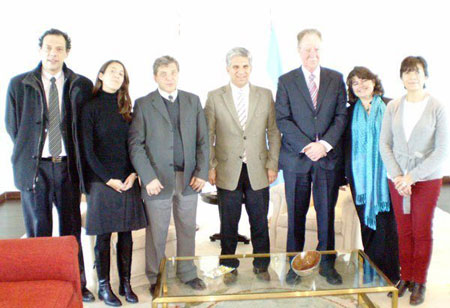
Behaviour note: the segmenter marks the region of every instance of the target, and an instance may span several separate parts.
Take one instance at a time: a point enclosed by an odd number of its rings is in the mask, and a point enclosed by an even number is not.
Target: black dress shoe
[[[414,284],[411,296],[410,297],[410,305],[418,305],[423,303],[425,298],[425,294],[426,288],[425,284],[414,283]]]
[[[82,301],[85,302],[91,302],[95,301],[95,298],[92,292],[91,292],[85,287],[84,286],[81,290],[82,294]]]
[[[301,277],[296,274],[292,269],[290,269],[287,274],[285,280],[287,284],[292,285],[296,285],[300,283],[301,281]]]
[[[414,283],[409,281],[399,280],[395,286],[398,290],[398,297],[402,297],[405,293],[407,289],[408,290],[411,292],[413,289]],[[388,292],[388,297],[392,297],[392,292]]]
[[[235,283],[237,280],[238,271],[239,270],[235,269],[230,272],[225,274],[224,273],[223,282],[227,285],[229,285]]]
[[[328,268],[326,269],[322,268],[319,270],[319,274],[324,277],[325,277],[328,283],[334,285],[338,285],[342,284],[342,278],[340,274],[334,269],[336,268]]]
[[[156,283],[152,284],[151,284],[149,289],[150,293],[152,296],[153,297],[155,296],[156,284]]]
[[[192,288],[192,289],[197,290],[202,290],[206,289],[206,287],[205,283],[198,277],[184,283]]]
[[[256,275],[257,279],[263,281],[270,281],[271,278],[269,273],[267,269],[265,268],[255,268],[254,266],[253,271]]]

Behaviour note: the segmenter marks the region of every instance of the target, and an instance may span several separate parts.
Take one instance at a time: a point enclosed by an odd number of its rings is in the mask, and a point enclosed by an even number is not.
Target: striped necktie
[[[308,87],[313,104],[315,110],[317,107],[317,101],[318,89],[314,80],[315,78],[314,74],[311,74],[309,78],[309,80]]]
[[[48,129],[49,147],[49,151],[52,157],[57,157],[61,154],[62,148],[60,123],[61,123],[60,115],[59,102],[58,91],[56,85],[56,80],[54,76],[50,80],[51,82],[48,105],[49,109],[49,125]]]
[[[245,130],[245,128],[247,117],[245,94],[245,91],[243,90],[239,90],[237,94],[237,112],[239,121],[243,130]]]

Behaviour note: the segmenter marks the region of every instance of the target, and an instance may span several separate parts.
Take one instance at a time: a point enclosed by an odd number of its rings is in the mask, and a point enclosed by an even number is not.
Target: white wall
[[[12,144],[4,129],[4,118],[6,90],[10,77],[34,68],[38,62],[38,37],[46,30],[53,27],[66,31],[71,37],[73,46],[67,62],[69,67],[93,80],[101,64],[112,58],[124,61],[131,76],[130,90],[133,99],[146,94],[156,87],[152,79],[152,63],[156,57],[166,54],[174,55],[181,64],[180,88],[196,93],[204,100],[208,91],[227,83],[224,59],[227,51],[234,46],[244,46],[252,52],[254,57],[252,82],[259,85],[274,88],[266,72],[266,66],[271,22],[277,33],[284,73],[299,66],[300,62],[296,49],[296,34],[303,28],[317,27],[323,34],[323,43],[322,65],[339,70],[345,75],[356,65],[367,66],[381,77],[388,97],[397,97],[404,92],[398,75],[401,60],[407,55],[422,55],[428,60],[431,76],[427,85],[430,92],[445,102],[449,98],[445,94],[450,52],[447,35],[450,23],[442,1],[361,1],[285,1],[242,1],[231,0],[225,1],[118,1],[114,0],[88,1],[23,1],[5,1],[0,4],[0,99],[0,159],[1,163],[0,192],[14,190],[10,160]]]

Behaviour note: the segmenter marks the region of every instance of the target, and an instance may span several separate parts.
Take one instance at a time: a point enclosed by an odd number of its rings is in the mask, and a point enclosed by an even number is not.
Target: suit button
[[[41,121],[39,120],[35,122],[37,123],[35,124],[41,124]]]
[[[37,155],[33,155],[32,158],[33,159],[37,159]]]
[[[172,167],[174,165],[171,163],[168,165]]]
[[[314,117],[315,120],[317,120],[317,117]]]
[[[245,136],[242,138],[245,140],[248,138]]]

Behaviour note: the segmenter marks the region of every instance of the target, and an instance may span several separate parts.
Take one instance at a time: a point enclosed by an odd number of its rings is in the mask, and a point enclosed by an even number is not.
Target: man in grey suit
[[[136,101],[128,140],[131,160],[142,182],[142,196],[145,203],[149,224],[146,230],[146,274],[151,285],[150,292],[154,293],[160,263],[164,255],[172,208],[177,235],[177,256],[195,256],[196,211],[198,195],[207,180],[209,150],[208,135],[205,116],[198,96],[177,89],[179,65],[175,59],[169,56],[164,56],[155,60],[153,67],[154,78],[159,88]],[[194,289],[200,290],[205,288],[204,282],[197,277],[197,270],[193,262],[177,262],[177,276],[185,283]]]
[[[281,140],[280,134],[276,125],[275,108],[271,91],[249,83],[249,79],[252,68],[252,58],[250,52],[244,48],[234,48],[228,52],[226,59],[228,73],[230,77],[230,83],[209,93],[205,108],[208,125],[210,142],[210,161],[209,182],[218,187],[218,197],[221,221],[221,255],[235,254],[238,236],[238,225],[242,209],[242,203],[244,203],[248,214],[251,228],[251,236],[254,253],[270,253],[270,248],[267,217],[269,204],[269,185],[277,178],[278,166],[278,158]],[[260,280],[271,280],[268,271],[270,258],[255,258],[253,262],[254,272]],[[232,272],[224,275],[224,282],[228,284],[236,281],[239,259],[221,259],[221,264],[235,268]]]

